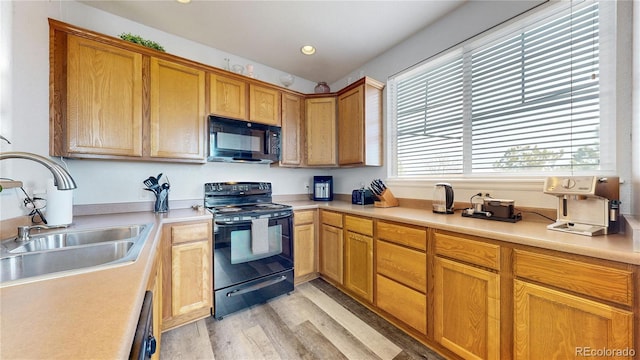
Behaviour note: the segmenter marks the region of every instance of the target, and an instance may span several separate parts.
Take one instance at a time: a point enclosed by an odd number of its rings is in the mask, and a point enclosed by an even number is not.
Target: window
[[[601,76],[609,61],[603,54],[609,41],[602,40],[600,4],[589,1],[560,10],[556,7],[547,14],[536,13],[501,31],[500,35],[479,36],[437,58],[429,60],[389,80],[390,108],[393,127],[392,146],[395,166],[392,170],[392,177],[411,178],[445,175],[469,176],[528,175],[569,172],[614,170],[615,149],[611,145],[616,120],[603,115],[610,97],[602,96],[603,89],[611,88],[613,79]]]

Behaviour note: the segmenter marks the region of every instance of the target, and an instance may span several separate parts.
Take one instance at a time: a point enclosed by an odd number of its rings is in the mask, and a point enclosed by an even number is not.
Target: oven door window
[[[231,264],[239,264],[261,259],[282,253],[282,224],[277,224],[269,226],[266,232],[267,237],[261,236],[253,236],[251,228],[245,230],[246,226],[241,229],[230,231],[231,245],[231,256],[230,258]]]
[[[252,246],[252,221],[232,224],[214,222],[214,289],[216,290],[272,274],[281,271],[285,271],[293,267],[292,220],[290,215],[282,218],[268,220],[268,241],[262,243],[262,251],[256,252]]]

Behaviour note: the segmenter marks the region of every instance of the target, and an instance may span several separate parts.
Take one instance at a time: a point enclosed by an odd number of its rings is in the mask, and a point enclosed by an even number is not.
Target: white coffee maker
[[[557,218],[556,222],[546,227],[551,230],[561,231],[589,236],[617,233],[619,226],[619,177],[580,176],[547,177],[544,184],[544,193],[553,195],[558,197]]]

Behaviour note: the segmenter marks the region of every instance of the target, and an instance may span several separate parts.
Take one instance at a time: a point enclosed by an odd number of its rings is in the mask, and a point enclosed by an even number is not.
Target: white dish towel
[[[263,254],[269,252],[269,237],[268,228],[269,218],[261,218],[252,220],[251,235],[251,245],[253,254]]]

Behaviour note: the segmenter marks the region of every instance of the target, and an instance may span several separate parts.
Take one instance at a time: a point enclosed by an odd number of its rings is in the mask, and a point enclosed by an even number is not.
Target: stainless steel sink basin
[[[0,259],[0,283],[12,282],[18,280],[36,277],[53,277],[62,275],[62,272],[85,272],[99,268],[133,262],[137,259],[148,237],[152,224],[125,226],[91,230],[69,230],[38,235],[34,235],[32,240],[16,247],[16,243],[12,240],[2,241],[2,255]]]
[[[59,232],[40,235],[36,234],[31,236],[32,240],[8,252],[12,253],[18,253],[40,251],[73,246],[86,245],[104,242],[136,238],[140,233],[144,225],[127,226],[101,229],[95,229],[82,231],[66,232]]]

